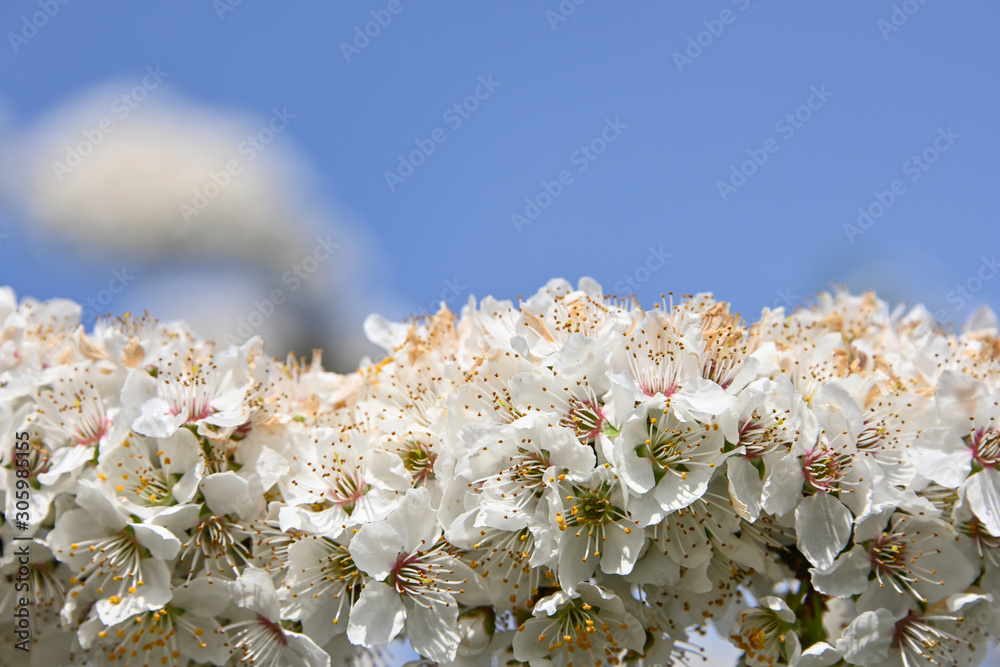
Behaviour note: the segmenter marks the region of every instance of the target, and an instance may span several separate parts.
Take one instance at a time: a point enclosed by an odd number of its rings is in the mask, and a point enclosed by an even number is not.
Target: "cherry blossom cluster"
[[[462,310],[396,323],[371,315],[364,330],[388,354],[345,376],[323,370],[318,352],[311,361],[267,358],[258,338],[225,347],[197,337],[185,325],[129,315],[99,321],[89,334],[80,324],[81,306],[61,299],[41,303],[0,289],[0,459],[4,513],[0,536],[0,619],[5,655],[10,655],[22,573],[13,545],[30,545],[28,580],[35,665],[368,665],[388,662],[390,644],[405,637],[426,665],[580,666],[701,664],[706,633],[718,633],[742,651],[745,666],[936,666],[980,664],[1000,623],[1000,342],[993,312],[977,311],[960,335],[944,332],[923,307],[891,309],[872,294],[822,293],[808,310],[767,309],[751,324],[708,294],[665,299],[650,310],[605,293],[588,278],[576,286],[555,279],[525,301],[471,300]],[[16,523],[18,480],[28,479],[28,525]],[[14,443],[27,434],[29,457],[15,460]]]

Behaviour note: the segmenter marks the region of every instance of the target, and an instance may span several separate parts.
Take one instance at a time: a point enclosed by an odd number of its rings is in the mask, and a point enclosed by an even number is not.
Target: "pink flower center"
[[[991,468],[996,467],[1000,460],[1000,431],[994,429],[988,430],[979,429],[971,435],[966,437],[966,441],[972,452],[974,460],[982,466]]]

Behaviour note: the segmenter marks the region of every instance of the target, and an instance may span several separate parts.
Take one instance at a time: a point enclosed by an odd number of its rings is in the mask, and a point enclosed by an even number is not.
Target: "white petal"
[[[613,459],[621,479],[629,489],[637,494],[647,494],[656,484],[651,461],[647,458],[638,456],[635,450],[635,445],[627,438],[627,433],[623,432],[614,442]]]
[[[795,512],[797,540],[798,548],[815,567],[821,570],[828,570],[833,564],[837,556],[846,545],[850,537],[853,520],[851,513],[839,500],[828,493],[817,493],[802,501]]]
[[[285,506],[280,507],[279,514],[279,526],[282,531],[295,530],[321,535],[335,539],[342,533],[351,517],[340,507],[335,505],[318,511],[314,511],[302,506]]]
[[[117,530],[124,528],[127,523],[126,519],[113,503],[111,499],[92,482],[88,480],[80,480],[76,498],[76,504],[88,511],[92,518],[106,528]]]
[[[824,382],[810,403],[810,407],[829,436],[831,446],[838,447],[845,443],[853,444],[856,440],[863,427],[863,417],[860,409],[850,392],[845,389],[838,381]]]
[[[605,532],[606,538],[601,546],[601,570],[608,574],[626,575],[631,572],[645,543],[645,531],[635,524],[627,529],[615,523],[608,525]]]
[[[875,667],[886,660],[892,639],[895,623],[893,615],[889,610],[880,609],[874,612],[869,611],[861,614],[846,628],[836,645],[837,649],[843,656],[846,662],[864,667]]]
[[[142,546],[148,549],[154,558],[161,560],[169,560],[175,557],[180,549],[181,543],[171,531],[165,527],[153,524],[133,524],[132,526],[137,540]]]
[[[203,461],[198,441],[194,434],[188,429],[178,429],[171,437],[160,439],[157,446],[163,453],[163,469],[172,474],[183,474]],[[169,463],[164,462],[169,459]]]
[[[862,543],[876,538],[885,530],[890,518],[895,510],[895,507],[881,507],[872,513],[862,517],[858,517],[854,531],[854,539],[856,544]]]
[[[695,377],[685,381],[682,390],[671,398],[671,406],[679,415],[702,419],[707,416],[715,416],[725,414],[732,406],[735,400],[727,395],[721,386],[710,380],[700,377]]]
[[[232,583],[230,587],[233,601],[237,606],[251,610],[272,621],[276,622],[279,618],[279,606],[276,592],[270,574],[261,569],[253,567],[246,567],[239,577],[237,581]]]
[[[707,466],[697,466],[686,472],[685,478],[668,470],[654,490],[654,496],[665,512],[669,512],[685,508],[702,497],[707,489],[714,469]]]
[[[229,654],[225,633],[219,631],[221,625],[213,618],[209,617],[191,618],[192,623],[203,630],[202,634],[196,638],[191,632],[181,632],[177,633],[178,646],[183,654],[189,658],[199,663],[210,663],[216,665],[226,664]]]
[[[284,638],[287,643],[287,649],[293,652],[300,658],[302,667],[330,667],[331,661],[330,655],[320,647],[315,644],[309,636],[285,630],[284,633]]]
[[[956,612],[961,610],[970,605],[975,604],[981,601],[991,601],[991,597],[972,593],[960,594],[949,597],[946,604],[949,611]]]
[[[829,644],[825,642],[818,642],[802,652],[798,667],[829,667],[835,664],[841,660],[841,654]]]
[[[156,396],[157,386],[157,380],[149,375],[145,370],[130,369],[121,390],[121,397],[122,405],[129,408],[138,408]]]
[[[260,487],[259,481],[254,485],[255,476],[245,478],[232,471],[227,471],[208,475],[202,479],[200,487],[209,508],[217,515],[236,514],[242,518],[249,518],[259,513],[263,508],[263,490],[255,487]]]
[[[674,586],[678,583],[680,575],[680,569],[673,559],[663,553],[662,548],[650,548],[646,553],[634,566],[628,577],[629,582],[639,584],[652,584],[658,586]]]
[[[57,450],[52,455],[52,463],[45,472],[38,474],[38,481],[43,485],[51,485],[64,473],[73,471],[78,469],[94,457],[94,446],[71,445]]]
[[[575,536],[575,529],[571,527],[563,532],[563,538],[560,542],[559,559],[559,578],[560,586],[568,593],[574,593],[578,584],[589,579],[594,573],[601,557],[593,555],[593,542],[591,542],[590,553],[587,553],[587,546],[586,527],[581,533],[580,537]]]
[[[198,515],[201,508],[201,504],[184,504],[165,508],[150,519],[144,524],[165,527],[175,536],[182,534],[188,529],[194,527],[198,521]]]
[[[187,469],[179,480],[171,489],[171,496],[180,503],[188,503],[193,499],[204,476],[205,464],[203,460],[199,460],[192,467]],[[191,433],[185,429],[180,429],[177,433],[184,432]]]
[[[379,582],[369,582],[365,586],[360,597],[351,612],[347,632],[348,637],[353,644],[367,647],[384,646],[394,639],[403,628],[406,612],[399,595],[393,588]]]
[[[748,521],[753,522],[759,518],[763,485],[758,469],[746,458],[742,456],[733,456],[727,460],[727,474],[729,482],[729,491],[734,507],[738,514]]]
[[[795,614],[783,599],[775,596],[768,596],[760,598],[758,602],[760,607],[769,609],[777,615],[780,619],[786,623],[793,623],[796,618]]]
[[[384,349],[390,353],[394,353],[397,347],[406,340],[408,326],[401,323],[393,323],[383,316],[376,314],[370,314],[363,323],[363,330],[368,340]]]
[[[987,406],[991,405],[990,392],[984,383],[960,372],[949,370],[942,373],[937,386],[936,401],[939,414],[942,422],[964,430],[968,428],[969,418],[978,421],[977,417],[989,419],[987,415],[981,414]]]
[[[566,429],[544,428],[541,433],[540,443],[541,447],[549,452],[552,464],[560,468],[566,468],[568,477],[577,480],[582,480],[591,472],[596,464],[596,459],[593,448],[583,444]]]
[[[523,410],[531,409],[546,412],[560,412],[562,408],[562,403],[568,400],[568,396],[563,391],[551,375],[545,376],[535,370],[516,374],[508,383],[514,405]]]
[[[136,433],[157,438],[167,438],[173,435],[180,426],[184,424],[186,417],[186,413],[173,414],[167,401],[158,397],[145,402],[142,406],[140,416],[133,421],[132,428]]]
[[[512,646],[515,660],[521,663],[526,663],[547,667],[554,664],[544,658],[550,654],[546,647],[546,643],[538,641],[537,638],[545,628],[549,627],[551,623],[548,619],[540,618],[534,618],[525,622],[522,629],[513,633],[513,639]]]
[[[166,562],[152,559],[142,559],[142,586],[137,586],[135,593],[123,595],[118,603],[112,603],[111,597],[100,599],[95,605],[99,616],[105,625],[114,625],[146,611],[160,608],[171,600],[170,577]]]
[[[404,546],[402,536],[392,527],[384,523],[371,523],[362,526],[354,536],[349,546],[349,550],[356,566],[360,569],[376,579],[381,580],[386,578],[396,564],[398,557]]]
[[[566,603],[574,597],[563,591],[556,591],[556,592],[539,600],[532,610],[532,614],[536,617],[551,616],[556,613],[559,607]]]
[[[171,605],[188,611],[203,618],[209,618],[220,615],[232,599],[230,587],[213,583],[205,577],[199,577],[179,585],[174,588]]]
[[[951,428],[936,427],[925,430],[917,437],[907,451],[907,457],[921,475],[947,488],[957,488],[967,479],[971,470],[972,456],[970,448],[964,444]]]
[[[583,386],[584,382],[588,383],[595,395],[600,396],[606,393],[610,387],[610,382],[606,374],[609,351],[603,342],[578,334],[571,334],[567,339],[553,364],[553,369],[567,386]]]
[[[978,519],[984,524],[991,534],[1000,536],[1000,472],[993,468],[987,468],[969,477],[966,486],[966,494],[972,509]]]
[[[762,502],[762,508],[769,513],[778,516],[782,516],[794,510],[801,499],[802,495],[803,474],[795,453],[789,453],[770,466],[765,478]]]
[[[867,550],[858,544],[851,551],[843,553],[838,557],[830,570],[823,571],[815,568],[810,569],[812,583],[815,589],[826,595],[842,598],[863,593],[868,586],[868,578],[871,572],[871,564]]]
[[[425,657],[437,662],[449,662],[455,659],[457,649],[461,639],[457,630],[458,606],[454,603],[449,606],[435,605],[429,609],[414,606],[408,613],[405,624],[408,638],[413,649]]]
[[[428,548],[436,541],[436,535],[438,528],[436,511],[430,506],[430,491],[425,487],[408,490],[400,504],[386,519],[386,523],[394,528],[402,539],[404,549],[411,552],[419,547]]]

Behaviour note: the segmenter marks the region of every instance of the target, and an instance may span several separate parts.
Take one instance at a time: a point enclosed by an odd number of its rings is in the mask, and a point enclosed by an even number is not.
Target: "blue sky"
[[[351,289],[360,295],[378,289],[399,296],[400,311],[417,310],[451,287],[461,301],[471,294],[511,298],[531,293],[552,276],[590,276],[650,303],[662,292],[713,291],[753,320],[762,306],[797,302],[837,281],[857,290],[876,288],[890,300],[922,301],[961,322],[978,302],[998,305],[998,282],[972,280],[1000,249],[997,227],[1000,132],[997,86],[1000,6],[990,2],[947,3],[939,0],[768,3],[756,0],[698,2],[562,3],[556,2],[303,2],[101,3],[67,2],[29,40],[11,39],[45,3],[17,0],[0,6],[0,103],[10,125],[26,123],[94,84],[140,77],[147,66],[160,64],[174,90],[198,102],[233,109],[265,122],[276,106],[297,114],[286,133],[315,169],[315,189],[359,224],[378,248],[378,267]],[[0,212],[4,281],[25,295],[83,298],[108,280],[65,251],[22,251],[15,212]],[[900,193],[861,234],[844,231],[898,179]],[[435,150],[391,189],[385,173],[430,140]],[[526,198],[549,204],[519,232],[512,214],[525,214]],[[392,19],[366,42],[355,35],[378,17]],[[906,163],[925,152],[936,160],[925,169]],[[567,184],[549,202],[543,182],[554,192],[562,171]],[[613,142],[600,138],[609,121],[617,127]],[[958,285],[970,292],[959,306]]]

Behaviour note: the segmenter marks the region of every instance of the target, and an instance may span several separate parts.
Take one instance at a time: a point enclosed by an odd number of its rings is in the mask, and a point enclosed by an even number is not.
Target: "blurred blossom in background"
[[[2,162],[3,199],[23,226],[24,240],[32,252],[67,256],[80,264],[75,270],[107,278],[107,286],[79,298],[88,327],[100,315],[145,308],[161,319],[184,319],[196,330],[224,342],[240,342],[253,335],[264,335],[268,351],[277,356],[324,347],[330,367],[352,369],[369,350],[356,325],[373,304],[354,297],[347,286],[364,282],[369,246],[358,227],[317,194],[313,173],[291,136],[283,136],[297,115],[279,107],[262,119],[184,99],[166,83],[171,74],[160,66],[146,68],[141,79],[100,84],[66,100],[25,127],[7,127]]]

